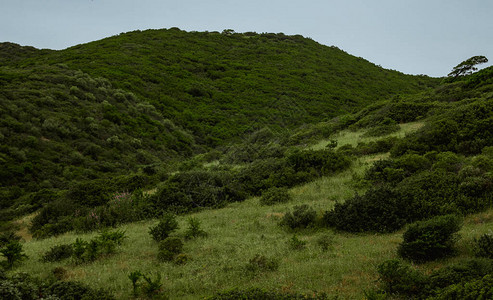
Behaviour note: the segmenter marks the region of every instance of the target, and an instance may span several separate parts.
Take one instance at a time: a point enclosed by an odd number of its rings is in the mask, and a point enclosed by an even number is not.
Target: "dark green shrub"
[[[158,259],[161,261],[168,262],[173,261],[173,260],[176,256],[182,252],[183,248],[183,243],[181,239],[176,237],[169,237],[159,242],[158,251]]]
[[[379,280],[382,285],[383,290],[388,293],[403,296],[420,298],[419,297],[424,291],[427,282],[427,278],[419,272],[414,270],[409,266],[404,264],[398,260],[388,260],[379,265],[377,268],[379,275]]]
[[[339,230],[351,232],[392,232],[399,229],[406,224],[408,216],[409,204],[402,200],[397,193],[385,186],[369,190],[362,196],[356,195],[342,203],[336,203],[334,209],[325,213],[322,219],[326,225],[334,227]]]
[[[454,215],[448,215],[444,216],[438,216],[426,221],[419,221],[411,224],[403,235],[403,242],[399,245],[398,252],[400,256],[415,262],[422,262],[429,261],[445,257],[454,253],[454,248],[457,237],[457,232],[461,229],[462,223],[460,218]]]
[[[158,211],[174,210],[180,212],[185,212],[206,207],[220,207],[230,202],[241,201],[245,199],[246,195],[233,177],[231,173],[219,171],[190,171],[188,172],[181,172],[172,176],[161,186],[153,197],[154,206]]]
[[[73,254],[73,248],[72,244],[61,244],[63,245],[58,245],[51,247],[49,251],[46,252],[43,256],[41,260],[44,262],[55,262],[60,261],[64,259],[70,258]]]
[[[460,299],[493,299],[493,275],[489,274],[481,278],[463,282],[458,283],[447,287],[441,291],[434,297],[429,299],[437,300]]]
[[[284,188],[272,187],[262,193],[259,203],[260,202],[261,205],[273,205],[275,204],[288,202],[291,200],[291,196],[288,192],[287,188]]]
[[[93,207],[105,204],[111,199],[111,195],[113,190],[109,182],[106,180],[99,179],[101,180],[97,180],[78,182],[70,187],[66,195],[67,199],[76,204],[86,206]]]
[[[6,261],[1,262],[6,269],[10,269],[14,267],[14,265],[20,262],[24,259],[27,258],[27,255],[23,253],[23,249],[22,245],[19,241],[15,240],[12,240],[9,242],[0,249],[0,254],[5,257]]]
[[[149,232],[153,239],[158,242],[165,239],[174,231],[178,228],[178,223],[174,214],[166,213],[168,214],[164,214],[159,222],[156,226],[150,228]]]
[[[452,285],[462,282],[465,282],[481,278],[488,274],[493,274],[493,261],[485,259],[471,259],[469,260],[452,264],[434,271],[430,275],[429,285],[431,290],[440,290]]]
[[[304,204],[304,205],[294,207],[292,212],[287,212],[281,220],[280,225],[285,226],[293,230],[296,229],[302,229],[307,228],[314,225],[316,220],[317,215],[315,210],[308,205]]]
[[[267,256],[257,254],[252,258],[249,261],[245,268],[247,272],[254,273],[268,271],[275,271],[279,268],[279,264],[277,260],[271,258],[265,257]]]
[[[475,239],[474,248],[474,252],[475,256],[493,259],[493,233],[489,232],[491,233],[486,233],[482,235],[477,239]]]
[[[201,221],[194,217],[190,217],[188,220],[189,227],[187,229],[185,233],[185,237],[186,239],[190,239],[198,237],[205,237],[208,235],[205,231],[201,229]]]

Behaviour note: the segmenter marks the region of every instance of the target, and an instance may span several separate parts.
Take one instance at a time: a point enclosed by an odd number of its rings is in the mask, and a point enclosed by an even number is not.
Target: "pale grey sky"
[[[240,32],[252,31],[297,34],[309,37],[322,44],[336,46],[351,54],[362,57],[376,64],[410,74],[424,74],[432,76],[446,76],[455,65],[472,56],[485,54],[493,63],[493,0],[300,0],[241,0],[29,0],[0,0],[0,42],[8,41],[40,48],[61,49],[128,31],[176,27],[189,31],[221,31],[228,28]]]

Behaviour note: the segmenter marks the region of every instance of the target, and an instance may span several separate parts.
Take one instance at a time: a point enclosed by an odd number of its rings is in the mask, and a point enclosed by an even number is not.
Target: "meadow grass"
[[[320,141],[309,147],[310,149],[315,150],[325,149],[330,140],[336,140],[338,144],[336,148],[349,144],[355,147],[360,143],[374,141],[379,139],[383,137],[367,137],[363,135],[367,132],[367,129],[357,130],[359,131],[343,130],[337,133],[329,139],[325,139]],[[383,136],[385,137],[396,137],[401,138],[410,133],[414,132],[418,130],[425,125],[423,121],[414,122],[399,124],[400,130],[396,132]]]
[[[149,227],[156,225],[159,220],[148,220],[120,226],[128,237],[122,245],[117,247],[117,253],[86,264],[78,265],[69,260],[56,263],[42,263],[39,258],[54,245],[74,242],[77,237],[88,241],[98,233],[82,234],[70,233],[42,240],[30,240],[23,245],[29,259],[15,271],[29,273],[45,278],[51,277],[53,268],[62,267],[67,270],[66,280],[78,280],[98,288],[106,288],[119,299],[132,299],[132,289],[128,274],[135,270],[154,275],[160,273],[163,279],[163,293],[173,299],[200,299],[221,290],[235,288],[259,287],[281,291],[306,292],[319,291],[344,299],[363,299],[364,291],[376,287],[378,277],[376,266],[386,260],[398,257],[396,251],[404,230],[390,234],[358,234],[336,233],[328,229],[310,229],[294,232],[281,228],[278,224],[283,215],[296,205],[308,204],[316,210],[319,218],[337,202],[342,201],[363,190],[354,183],[375,160],[386,158],[388,153],[357,158],[353,161],[351,169],[290,189],[293,201],[269,206],[261,206],[257,197],[250,198],[243,202],[232,203],[222,209],[212,209],[178,217],[179,228],[173,235],[183,237],[187,227],[187,218],[194,217],[200,220],[202,229],[208,233],[207,237],[185,240],[184,251],[191,259],[182,265],[157,261],[158,246],[149,234]],[[432,270],[450,261],[457,260],[470,255],[471,242],[481,234],[493,229],[493,210],[467,217],[461,232],[462,238],[459,242],[460,256],[419,266],[422,270]],[[249,260],[258,254],[276,260],[279,264],[278,270],[252,273],[245,270]],[[295,233],[299,240],[306,241],[306,248],[292,251],[288,243]],[[326,251],[316,242],[324,236],[330,236],[330,245]],[[351,137],[345,136],[346,140],[355,138]]]

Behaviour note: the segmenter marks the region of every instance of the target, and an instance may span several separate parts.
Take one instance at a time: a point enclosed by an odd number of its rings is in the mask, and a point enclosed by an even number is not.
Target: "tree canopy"
[[[468,75],[477,70],[478,70],[475,66],[479,64],[486,63],[488,62],[488,59],[484,56],[474,56],[470,58],[460,63],[460,64],[453,68],[452,72],[450,72],[447,76],[455,78],[461,76]]]

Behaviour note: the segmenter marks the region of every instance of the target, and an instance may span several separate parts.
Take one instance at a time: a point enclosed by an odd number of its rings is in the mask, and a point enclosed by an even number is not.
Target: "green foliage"
[[[460,64],[453,68],[452,72],[448,74],[449,77],[453,77],[454,79],[460,76],[462,76],[472,74],[472,72],[477,70],[476,65],[488,62],[488,59],[484,56],[474,56],[470,58],[460,63]]]
[[[159,242],[158,251],[158,260],[162,261],[167,262],[173,261],[177,255],[181,253],[183,249],[183,243],[181,239],[176,237],[169,237],[165,239],[164,239]]]
[[[400,298],[414,299],[490,299],[492,291],[490,278],[493,274],[493,264],[491,260],[479,260],[475,259],[457,263],[435,270],[430,274],[425,274],[405,264],[398,260],[388,260],[378,266],[380,289],[374,290],[372,294],[377,296],[375,299],[383,299],[378,296],[389,295]]]
[[[296,235],[293,235],[291,239],[289,239],[288,243],[288,247],[292,250],[302,250],[306,248],[306,246],[307,242],[299,239]]]
[[[73,281],[54,281],[56,282],[45,281],[32,277],[25,273],[19,273],[11,276],[0,278],[0,299],[31,299],[35,300],[40,299],[80,299],[95,300],[99,299],[104,300],[111,300],[115,299],[111,294],[104,290],[99,290],[93,289],[79,282]]]
[[[188,225],[189,225],[185,233],[185,238],[187,239],[191,239],[199,237],[205,237],[209,234],[202,229],[201,228],[201,224],[200,220],[194,217],[190,217],[187,221],[188,221]]]
[[[491,233],[486,233],[482,235],[477,239],[475,239],[474,244],[474,252],[475,256],[479,257],[483,257],[493,259],[493,233],[489,232]]]
[[[285,214],[281,220],[279,224],[284,227],[286,227],[292,230],[309,228],[315,225],[317,214],[315,210],[308,205],[304,204],[305,205],[295,206],[292,212],[290,211]]]
[[[148,297],[153,297],[159,295],[162,291],[162,281],[161,283],[162,278],[160,273],[157,273],[156,277],[152,278],[150,274],[149,275],[143,274],[142,276],[144,280],[144,282],[141,287],[142,290],[144,294]]]
[[[132,271],[128,276],[132,283],[133,292],[133,296],[136,297],[137,295],[137,290],[138,286],[137,284],[138,280],[142,277],[143,274],[139,271]]]
[[[453,254],[455,250],[455,243],[457,239],[457,233],[461,228],[462,224],[460,218],[454,215],[437,216],[427,221],[421,221],[411,224],[403,235],[403,241],[399,246],[398,252],[400,256],[415,262],[424,262],[439,259]]]
[[[219,171],[191,171],[178,173],[172,176],[160,186],[157,192],[152,199],[154,208],[158,212],[173,210],[180,212],[200,209],[206,207],[220,207],[229,202],[240,201],[244,200],[246,196],[231,173]]]
[[[12,240],[9,242],[0,249],[0,253],[6,260],[7,261],[2,261],[2,264],[5,269],[11,269],[13,268],[15,264],[17,264],[26,258],[27,258],[27,255],[23,253],[23,247],[21,243],[16,240]]]
[[[382,289],[389,294],[393,294],[404,295],[418,298],[424,291],[427,280],[422,274],[414,270],[409,266],[404,264],[398,260],[388,260],[379,265],[377,269],[380,277],[379,280],[382,285]]]
[[[167,238],[171,233],[177,229],[178,229],[178,222],[176,221],[176,217],[174,214],[166,213],[168,214],[164,214],[157,225],[149,228],[149,233],[155,241],[159,242]]]
[[[42,256],[41,260],[44,262],[55,262],[72,257],[74,251],[73,249],[73,245],[71,244],[64,244],[60,245],[56,245],[52,247]]]
[[[324,223],[337,229],[352,232],[392,232],[401,228],[408,221],[408,215],[409,205],[394,192],[386,186],[380,187],[368,190],[363,196],[356,195],[342,203],[336,203],[333,210],[325,212],[323,217]]]
[[[288,192],[287,188],[282,188],[272,187],[262,193],[261,197],[259,201],[261,205],[272,205],[280,203],[285,203],[290,201],[291,200],[291,196]]]

